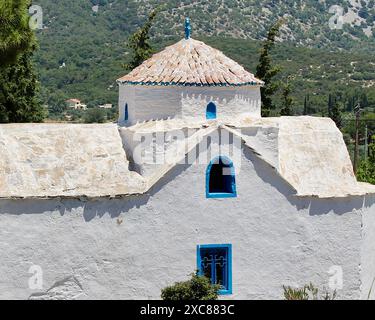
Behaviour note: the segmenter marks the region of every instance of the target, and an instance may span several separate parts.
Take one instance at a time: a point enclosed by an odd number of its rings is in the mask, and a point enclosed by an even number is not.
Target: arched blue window
[[[126,102],[125,107],[125,113],[124,120],[127,121],[128,121],[129,117],[129,114],[128,105]]]
[[[216,105],[212,102],[211,102],[207,105],[206,114],[206,119],[209,120],[216,119],[217,117],[217,110]]]
[[[206,194],[207,198],[228,198],[237,197],[236,185],[235,170],[233,163],[230,159],[226,157],[220,156],[211,161],[207,169],[206,176]]]

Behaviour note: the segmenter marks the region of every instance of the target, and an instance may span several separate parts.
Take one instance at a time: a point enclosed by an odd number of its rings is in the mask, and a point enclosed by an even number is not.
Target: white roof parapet
[[[271,165],[280,177],[284,179],[296,192],[296,196],[307,197],[332,198],[375,194],[375,186],[357,182],[353,172],[352,165],[342,135],[331,120],[326,118],[300,117],[282,117],[280,118],[252,119],[237,120],[232,123],[223,123],[219,121],[196,123],[189,123],[174,119],[161,122],[153,121],[127,128],[119,128],[114,124],[71,125],[67,124],[22,124],[0,125],[0,198],[10,199],[15,198],[52,198],[56,197],[77,198],[85,197],[89,198],[110,197],[144,194],[151,188],[180,161],[184,151],[189,152],[185,147],[193,147],[207,135],[220,128],[227,130],[239,136],[255,155]],[[155,172],[147,178],[137,173],[130,171],[119,130],[134,133],[169,131],[191,128],[197,131],[182,142],[175,160],[173,154],[166,154],[169,160],[167,165],[155,168]],[[255,137],[251,132],[254,128],[260,129]],[[270,142],[266,147],[263,141]]]
[[[344,197],[348,195],[362,195],[372,188],[365,189],[362,185],[358,183],[354,174],[351,160],[341,132],[330,118],[300,117],[283,117],[280,119],[279,144],[279,169],[280,173],[288,182],[292,184],[297,191],[299,196],[318,196],[322,198],[339,197]],[[373,192],[375,192],[375,186],[373,186]]]
[[[176,130],[185,128],[198,130],[197,135],[201,137],[216,128],[222,128],[231,132],[241,138],[245,144],[260,158],[273,167],[279,176],[285,180],[296,192],[296,196],[305,197],[334,198],[352,196],[362,196],[368,194],[375,194],[375,186],[370,184],[357,182],[349,155],[341,133],[332,120],[327,118],[310,117],[288,117],[252,119],[248,118],[242,119],[236,119],[231,123],[227,122],[223,123],[219,121],[209,122],[192,122],[175,119],[164,122],[162,127],[158,121],[152,121],[145,124],[126,128],[129,132],[145,133]],[[247,136],[246,131],[253,128],[261,129],[268,140],[272,136],[277,135],[277,141],[275,149],[271,153],[259,136]],[[207,132],[203,131],[208,128]]]
[[[116,125],[94,125],[52,124],[12,124],[8,125],[0,125],[0,198],[13,198],[90,197],[116,196],[123,194],[135,194],[145,192],[146,183],[142,177],[128,170],[128,163]]]
[[[292,117],[266,118],[254,121],[252,125],[258,125],[262,122],[266,125],[270,125],[273,121],[278,128],[278,165],[275,167],[280,176],[292,186],[297,192],[297,196],[304,197],[337,198],[351,196],[360,196],[368,194],[375,194],[375,186],[370,184],[357,182],[350,157],[341,132],[330,118],[303,116],[305,117]],[[258,151],[267,162],[274,166],[268,159],[263,156],[264,152],[257,147],[253,148]],[[251,146],[248,139],[246,141],[247,145]],[[247,125],[245,120],[244,125]]]

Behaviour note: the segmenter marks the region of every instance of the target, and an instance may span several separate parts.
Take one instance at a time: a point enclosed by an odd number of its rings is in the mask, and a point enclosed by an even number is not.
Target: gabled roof
[[[122,78],[118,79],[118,83],[140,85],[169,85],[192,86],[234,86],[257,85],[263,85],[262,81],[258,79],[251,73],[247,71],[239,64],[226,56],[220,51],[211,47],[200,41],[191,38],[184,39],[173,45],[168,47],[163,51],[152,56],[151,58]]]

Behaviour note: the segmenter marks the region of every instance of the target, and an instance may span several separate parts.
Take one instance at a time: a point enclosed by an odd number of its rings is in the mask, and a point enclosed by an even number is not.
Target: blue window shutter
[[[216,105],[212,102],[211,102],[207,105],[206,114],[206,119],[208,120],[212,120],[217,118],[217,110]]]
[[[210,279],[212,284],[219,284],[222,288],[219,292],[220,295],[229,295],[233,293],[232,286],[232,244],[224,244],[220,245],[197,245],[197,265],[198,273],[203,276],[204,275]]]

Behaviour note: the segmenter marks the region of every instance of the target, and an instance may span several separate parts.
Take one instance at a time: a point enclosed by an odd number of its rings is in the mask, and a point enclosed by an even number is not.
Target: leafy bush
[[[88,109],[84,117],[84,122],[87,123],[104,123],[106,120],[106,111],[98,108],[94,108],[92,109]]]
[[[362,161],[359,166],[357,174],[358,181],[370,183],[375,185],[375,171],[374,164],[373,164],[369,161]]]
[[[335,300],[337,294],[335,290],[332,294],[325,290],[326,291],[322,294],[324,295],[319,296],[319,290],[311,283],[308,285],[306,285],[302,288],[295,288],[283,286],[284,292],[284,296],[285,300]]]
[[[368,158],[366,161],[364,160],[360,163],[357,174],[358,181],[367,182],[375,185],[375,135],[371,138],[374,143],[369,144],[369,153]]]
[[[192,278],[188,281],[175,283],[174,285],[166,288],[162,290],[161,299],[168,301],[203,300],[218,300],[218,291],[220,290],[220,286],[211,284],[211,280],[201,275],[196,274],[192,274]]]

